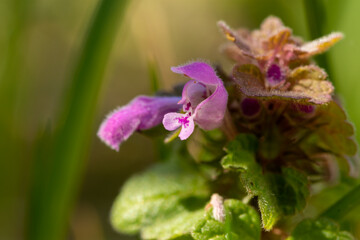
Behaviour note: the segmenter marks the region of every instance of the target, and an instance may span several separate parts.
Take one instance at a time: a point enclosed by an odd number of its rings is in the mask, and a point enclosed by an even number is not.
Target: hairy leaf
[[[309,196],[308,181],[305,175],[294,169],[290,168],[282,168],[282,174],[269,174],[273,188],[274,193],[277,199],[277,201],[284,215],[292,215],[301,210],[305,207],[307,197]]]
[[[229,199],[224,201],[225,215],[225,221],[223,222],[216,220],[213,215],[213,209],[212,207],[207,210],[205,217],[198,222],[194,230],[191,235],[194,239],[199,240],[217,239],[248,240],[260,240],[261,226],[259,217],[257,213],[254,209],[238,200],[233,199]]]
[[[321,240],[354,240],[355,238],[349,233],[345,231],[340,231],[338,224],[331,220],[325,218],[321,218],[317,220],[306,219],[299,223],[291,235],[287,240],[308,240],[312,239]]]
[[[166,218],[158,219],[151,224],[152,225],[147,226],[142,229],[141,234],[142,239],[156,239],[160,240],[164,239],[177,239],[180,237],[185,237],[194,228],[197,223],[204,215],[204,206],[196,211],[190,211],[186,209],[179,211],[174,212],[175,214],[171,216],[167,216]]]
[[[228,155],[223,158],[222,165],[225,169],[235,169],[241,171],[240,177],[242,182],[248,193],[254,196],[258,196],[258,202],[262,217],[262,221],[264,229],[270,230],[279,218],[280,216],[280,210],[275,196],[271,190],[271,186],[263,172],[260,166],[255,159],[255,153],[258,143],[256,137],[253,135],[240,134],[234,141],[230,142],[226,149]]]
[[[300,66],[296,68],[291,71],[288,77],[290,82],[296,82],[303,79],[323,80],[326,80],[328,76],[327,75],[327,74],[324,70],[319,67],[315,65],[307,65],[303,66]]]
[[[300,47],[295,49],[295,51],[298,55],[299,58],[308,58],[315,55],[320,54],[326,51],[336,43],[342,39],[344,34],[337,32],[328,35],[312,41],[305,44]]]
[[[310,100],[308,101],[316,104],[320,104],[325,103],[331,101],[331,95],[334,90],[334,88],[330,81],[320,81],[312,79],[303,79],[298,81],[296,85],[292,88],[292,91],[304,94],[304,95],[309,96]]]
[[[258,97],[266,99],[279,99],[289,101],[306,103],[323,104],[329,102],[331,99],[331,94],[334,89],[331,82],[325,80],[321,81],[310,79],[303,79],[297,82],[297,83],[292,89],[288,90],[265,89],[264,85],[261,78],[259,77],[258,72],[262,73],[259,69],[258,71],[253,70],[249,71],[249,69],[256,69],[257,67],[253,64],[251,68],[247,66],[235,66],[233,70],[234,81],[240,89],[241,92],[248,96]]]
[[[268,39],[265,43],[265,48],[270,50],[271,49],[281,49],[288,41],[292,33],[291,29],[286,27],[282,27],[278,29],[268,38]]]
[[[225,36],[228,40],[232,42],[237,46],[241,53],[242,54],[250,56],[252,56],[252,53],[250,52],[250,48],[244,40],[224,22],[219,20],[218,25],[223,32],[224,32]]]
[[[134,234],[140,231],[145,240],[149,238],[168,239],[189,233],[193,224],[197,221],[200,215],[199,210],[203,208],[210,194],[205,179],[194,170],[185,164],[181,165],[178,163],[169,162],[167,163],[159,164],[155,166],[143,173],[135,176],[128,180],[122,189],[113,206],[111,213],[111,222],[114,228],[119,231],[125,233]]]
[[[226,149],[227,154],[223,159],[221,163],[224,168],[235,170],[240,172],[240,178],[248,194],[258,197],[258,203],[262,217],[263,226],[266,230],[270,230],[280,217],[284,215],[291,215],[301,210],[305,207],[307,197],[309,193],[307,185],[308,181],[305,175],[294,169],[286,168],[282,168],[280,173],[276,173],[264,172],[260,165],[256,162],[255,153],[258,145],[256,137],[252,135],[240,134],[237,138],[228,145]]]

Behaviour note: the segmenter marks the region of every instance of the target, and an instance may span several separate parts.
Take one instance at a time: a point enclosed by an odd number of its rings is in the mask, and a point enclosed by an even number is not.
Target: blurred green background
[[[123,105],[139,94],[152,94],[152,87],[149,72],[155,70],[160,80],[160,87],[166,89],[183,80],[170,71],[170,67],[197,59],[207,59],[214,63],[222,63],[227,70],[231,64],[219,51],[219,45],[225,41],[215,23],[222,18],[232,27],[257,28],[263,19],[269,15],[279,16],[298,35],[307,40],[335,31],[342,31],[346,38],[318,60],[319,64],[327,69],[339,95],[343,101],[350,117],[356,126],[360,127],[360,80],[360,32],[357,24],[360,19],[360,1],[356,0],[195,0],[61,0],[1,0],[0,5],[0,210],[0,239],[135,239],[115,233],[109,225],[109,210],[120,187],[129,176],[145,168],[155,161],[157,154],[152,140],[137,133],[122,145],[119,153],[107,148],[96,136],[96,131],[106,114],[118,106]]]

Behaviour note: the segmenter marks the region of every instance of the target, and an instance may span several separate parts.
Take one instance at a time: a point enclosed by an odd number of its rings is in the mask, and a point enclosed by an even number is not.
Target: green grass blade
[[[64,103],[61,109],[61,113],[50,153],[45,157],[50,167],[46,168],[41,166],[43,158],[40,153],[35,169],[40,169],[33,186],[29,212],[29,221],[27,227],[28,239],[45,240],[58,240],[66,238],[66,230],[71,210],[81,177],[87,151],[93,134],[92,127],[96,109],[97,101],[103,81],[110,54],[124,11],[126,1],[116,0],[101,0],[91,23],[73,75]]]
[[[17,124],[22,120],[16,119],[17,111],[17,102],[19,94],[19,87],[22,80],[22,70],[24,66],[23,56],[25,55],[26,33],[28,25],[29,5],[29,1],[19,0],[9,0],[4,3],[8,8],[11,13],[8,17],[2,15],[0,20],[7,23],[2,30],[5,30],[5,35],[1,34],[0,38],[4,37],[0,43],[5,43],[0,48],[2,49],[1,56],[3,65],[0,68],[0,153],[1,151],[0,164],[0,239],[11,239],[20,238],[21,234],[18,228],[23,224],[19,215],[19,208],[22,207],[19,200],[24,196],[22,189],[24,185],[20,180],[23,176],[21,160],[24,154],[24,146],[22,140],[19,136],[23,127]]]
[[[360,204],[360,185],[358,186],[357,186],[338,201],[321,214],[319,217],[324,217],[332,219],[336,221],[339,221],[352,211],[354,211]]]
[[[158,90],[159,92],[161,82],[160,79],[160,74],[157,61],[153,58],[149,58],[148,61],[147,66],[148,64],[148,74],[151,86],[151,91],[154,95]]]

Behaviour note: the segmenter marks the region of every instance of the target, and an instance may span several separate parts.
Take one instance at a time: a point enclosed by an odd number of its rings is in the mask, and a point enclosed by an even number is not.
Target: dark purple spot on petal
[[[175,119],[178,120],[179,123],[185,128],[189,126],[189,122],[188,117],[180,117]]]
[[[276,64],[272,64],[267,70],[266,76],[268,81],[270,85],[275,85],[281,82],[283,79],[284,78],[280,67]]]
[[[190,108],[191,107],[191,103],[189,102],[186,104],[185,111],[188,111]]]
[[[241,107],[243,114],[249,117],[256,115],[260,110],[260,102],[259,104],[258,100],[251,98],[245,98],[241,103]]]

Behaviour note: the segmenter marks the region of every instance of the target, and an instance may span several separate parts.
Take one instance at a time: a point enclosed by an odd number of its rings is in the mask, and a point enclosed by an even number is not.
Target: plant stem
[[[70,80],[70,85],[65,97],[57,124],[58,128],[52,141],[42,141],[53,143],[48,151],[43,147],[46,156],[36,156],[35,163],[35,179],[32,188],[29,210],[30,218],[27,227],[27,239],[46,240],[55,240],[66,239],[67,228],[70,214],[80,182],[88,150],[92,138],[95,134],[92,130],[93,122],[96,111],[97,100],[100,92],[110,54],[125,8],[126,0],[100,0],[98,7],[90,24],[87,35],[84,40],[84,45]],[[45,162],[48,167],[43,167]]]
[[[324,217],[332,219],[338,221],[344,217],[351,211],[355,209],[356,207],[360,205],[360,185],[359,185],[352,190],[343,197],[338,201],[327,209],[326,211],[322,213],[319,217]]]

